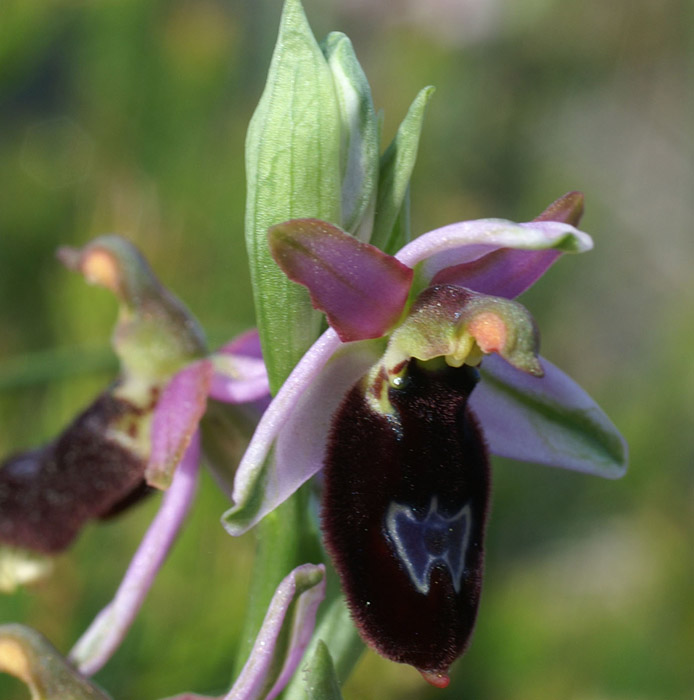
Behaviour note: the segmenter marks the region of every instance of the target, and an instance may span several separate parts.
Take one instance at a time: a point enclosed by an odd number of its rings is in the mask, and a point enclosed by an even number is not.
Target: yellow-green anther
[[[418,298],[404,322],[393,333],[381,364],[387,375],[389,384],[395,388],[403,367],[411,358],[426,361],[442,356],[450,366],[477,365],[485,354],[497,353],[516,368],[535,376],[542,376],[543,372],[537,356],[539,340],[535,323],[527,310],[515,301],[476,293],[462,288],[449,285],[438,285],[425,290]]]

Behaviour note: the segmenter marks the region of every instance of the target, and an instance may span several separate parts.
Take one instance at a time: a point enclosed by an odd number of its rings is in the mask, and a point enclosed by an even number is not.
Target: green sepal
[[[17,624],[0,625],[0,672],[5,672],[18,678],[28,686],[32,700],[109,700],[109,696],[96,686],[80,675],[40,633],[28,627]]]
[[[305,677],[304,682],[308,700],[343,700],[330,652],[323,641],[319,640],[315,650],[304,670]]]
[[[612,422],[579,387],[574,398],[560,400],[554,395],[544,391],[541,384],[534,390],[528,390],[527,384],[520,386],[506,382],[495,373],[488,371],[483,361],[480,370],[486,393],[499,411],[516,413],[535,432],[543,436],[545,463],[559,466],[610,479],[619,479],[626,473],[628,462],[628,448],[626,442]],[[514,459],[520,458],[509,454]]]
[[[249,127],[246,143],[247,202],[245,228],[258,328],[273,395],[320,332],[321,315],[313,310],[306,290],[288,280],[271,258],[267,242],[267,231],[270,226],[293,218],[314,217],[339,224],[341,207],[340,148],[341,117],[332,74],[322,52],[313,35],[299,0],[286,0],[277,41],[264,91]]]
[[[387,253],[393,254],[407,242],[403,235],[409,235],[409,223],[400,222],[396,226],[406,201],[410,181],[416,160],[420,136],[426,107],[434,91],[433,87],[429,86],[421,90],[410,107],[393,140],[380,159],[379,183],[373,234],[370,242]]]
[[[161,284],[144,257],[133,243],[117,235],[105,235],[94,239],[80,249],[60,247],[57,256],[68,268],[81,273],[89,283],[104,287],[115,295],[119,303],[119,314],[112,338],[112,344],[120,362],[121,383],[116,391],[119,396],[140,405],[147,405],[151,400],[150,390],[154,386],[162,384],[191,361],[205,355],[207,351],[204,334],[197,321],[183,303]]]
[[[379,129],[369,83],[357,58],[349,38],[341,32],[331,32],[322,44],[329,68],[333,76],[342,125],[341,137],[342,229],[368,243],[372,232],[379,168]]]

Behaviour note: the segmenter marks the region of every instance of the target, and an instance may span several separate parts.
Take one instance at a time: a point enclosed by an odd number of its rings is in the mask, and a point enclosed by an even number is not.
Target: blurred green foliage
[[[367,653],[343,691],[347,700],[438,698],[494,700],[685,700],[694,689],[694,403],[692,235],[694,168],[693,11],[691,2],[637,0],[515,3],[510,0],[429,1],[425,15],[414,1],[306,0],[307,11],[318,36],[337,28],[351,35],[379,105],[385,109],[385,143],[418,89],[427,83],[438,86],[427,117],[412,189],[413,232],[419,233],[455,220],[491,216],[527,220],[568,189],[582,189],[588,208],[583,227],[595,237],[596,252],[564,260],[524,299],[543,331],[543,352],[586,386],[623,430],[632,448],[631,470],[623,481],[612,483],[550,469],[498,461],[489,536],[486,585],[475,639],[446,692],[426,688],[417,674]],[[280,0],[56,0],[2,0],[0,18],[0,451],[4,454],[47,440],[112,377],[116,367],[107,343],[115,313],[114,301],[57,265],[53,250],[109,231],[128,235],[141,247],[161,277],[197,313],[215,345],[254,323],[242,233],[244,197],[243,144],[246,125],[260,94],[279,18]],[[97,679],[118,699],[149,700],[179,691],[221,692],[228,683],[241,624],[254,540],[225,536],[217,520],[228,503],[206,477],[194,513],[127,640]],[[154,499],[118,520],[89,528],[45,583],[0,598],[0,622],[18,620],[36,626],[65,652],[111,595],[157,504]],[[27,698],[19,685],[0,675],[0,698]]]

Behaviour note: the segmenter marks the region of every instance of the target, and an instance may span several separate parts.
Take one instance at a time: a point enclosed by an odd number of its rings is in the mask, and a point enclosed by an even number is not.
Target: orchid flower
[[[325,594],[325,570],[323,565],[306,564],[296,568],[285,577],[276,590],[250,655],[235,683],[219,700],[271,700],[279,694],[301,660],[314,629],[317,609]],[[32,700],[109,700],[104,691],[75,671],[74,667],[38,632],[22,625],[0,625],[0,671],[15,675],[28,686],[32,694]],[[184,693],[168,700],[216,700],[212,697],[190,693]]]
[[[270,228],[269,245],[275,259],[288,276],[309,289],[314,307],[324,311],[330,327],[305,354],[264,413],[238,469],[232,496],[235,504],[223,517],[228,532],[238,536],[291,495],[300,485],[323,469],[324,487],[322,522],[326,544],[340,577],[356,624],[365,641],[386,657],[415,666],[430,683],[442,687],[448,684],[448,667],[468,645],[479,602],[483,562],[483,542],[489,494],[488,453],[615,478],[626,471],[626,446],[620,434],[595,402],[566,375],[537,355],[538,334],[530,314],[513,299],[533,284],[562,253],[588,251],[592,246],[591,237],[575,228],[582,212],[582,194],[568,193],[530,223],[518,224],[496,219],[460,222],[424,234],[391,256],[325,222],[308,219],[290,221]]]
[[[186,515],[194,493],[202,441],[207,459],[222,485],[229,483],[238,458],[226,448],[243,441],[241,433],[255,423],[268,394],[268,384],[256,332],[247,333],[209,355],[200,327],[189,311],[158,282],[145,260],[131,243],[117,236],[99,237],[80,250],[61,248],[58,255],[67,266],[82,273],[88,281],[109,288],[120,300],[120,314],[112,342],[121,362],[120,379],[96,399],[58,438],[45,447],[8,458],[0,470],[0,559],[22,563],[25,552],[51,555],[66,549],[88,520],[108,517],[131,505],[154,487],[167,490],[160,509],[138,549],[113,602],[101,613],[73,651],[72,659],[84,673],[94,673],[109,659],[133,620]],[[249,404],[251,413],[245,415],[242,408],[220,404]],[[201,441],[198,427],[201,421],[205,430]]]

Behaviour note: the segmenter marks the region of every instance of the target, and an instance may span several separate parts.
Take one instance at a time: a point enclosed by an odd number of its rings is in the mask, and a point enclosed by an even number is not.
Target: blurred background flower
[[[522,299],[544,331],[542,352],[571,373],[602,405],[631,443],[631,468],[625,480],[612,482],[497,460],[480,621],[469,654],[454,667],[450,690],[427,689],[415,671],[390,664],[368,652],[343,690],[347,700],[471,697],[494,700],[685,700],[694,686],[691,651],[694,647],[694,364],[692,357],[694,176],[693,7],[679,0],[543,1],[477,0],[460,1],[306,0],[306,9],[317,37],[337,28],[349,34],[372,85],[376,106],[386,108],[385,144],[418,90],[428,83],[438,86],[427,114],[412,186],[413,232],[420,233],[452,221],[490,216],[526,221],[567,190],[583,190],[588,208],[581,226],[595,237],[596,251],[558,265]],[[76,1],[4,0],[0,9],[0,421],[0,450],[3,454],[42,442],[58,431],[117,370],[107,342],[116,311],[108,293],[89,292],[53,258],[58,244],[78,245],[101,233],[117,232],[133,239],[208,330],[212,347],[254,323],[243,243],[243,143],[247,123],[260,95],[280,17],[280,0],[110,0],[89,4]],[[227,689],[240,632],[253,538],[231,539],[217,521],[228,504],[206,476],[190,520],[124,646],[96,678],[116,698],[160,698],[186,687],[209,695]],[[152,501],[108,525],[88,529],[72,551],[58,559],[52,580],[0,599],[0,620],[31,623],[65,652],[111,595],[156,506]],[[15,700],[27,696],[20,684],[0,675],[0,697]]]

